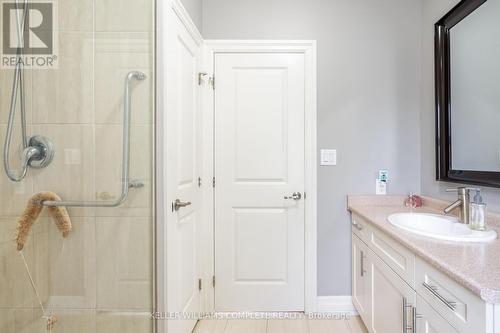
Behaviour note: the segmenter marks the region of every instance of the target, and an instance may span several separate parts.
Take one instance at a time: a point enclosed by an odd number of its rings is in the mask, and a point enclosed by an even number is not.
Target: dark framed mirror
[[[436,180],[482,185],[500,188],[500,0],[463,0],[435,24],[435,73],[437,166]]]

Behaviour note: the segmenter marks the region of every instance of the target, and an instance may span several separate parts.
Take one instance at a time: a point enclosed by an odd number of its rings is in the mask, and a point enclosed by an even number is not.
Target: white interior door
[[[166,130],[167,148],[166,166],[167,170],[167,198],[165,204],[173,207],[167,218],[167,312],[172,313],[196,313],[200,311],[200,292],[198,282],[200,275],[199,249],[200,237],[200,212],[201,206],[198,179],[200,172],[201,162],[199,158],[200,142],[200,121],[197,97],[198,85],[196,80],[200,47],[188,32],[173,10],[169,18],[167,50],[167,93],[166,100],[167,126]],[[184,319],[182,320],[175,319],[168,322],[168,332],[177,333],[190,333],[197,321]],[[174,204],[176,200],[180,201],[177,208]]]
[[[305,55],[296,53],[220,53],[215,56],[215,181],[215,269],[216,279],[215,302],[217,311],[304,311],[304,171]],[[300,193],[300,198],[284,199],[295,192]]]

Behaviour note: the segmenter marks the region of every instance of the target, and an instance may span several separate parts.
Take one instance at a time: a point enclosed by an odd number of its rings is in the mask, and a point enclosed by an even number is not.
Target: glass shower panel
[[[44,36],[53,35],[55,64],[52,68],[24,65],[24,88],[28,137],[41,134],[52,142],[55,153],[53,161],[44,169],[28,168],[26,177],[21,182],[13,182],[0,169],[0,333],[58,332],[121,333],[148,333],[154,331],[154,323],[151,319],[154,303],[154,200],[155,48],[155,0],[28,0],[30,12],[34,19],[41,3],[53,4],[53,29],[33,33],[44,43]],[[60,196],[62,200],[81,201],[114,201],[120,198],[123,183],[122,174],[125,79],[132,70],[146,74],[145,80],[131,80],[130,159],[130,188],[125,202],[116,208],[90,207],[67,207],[73,228],[64,239],[46,208],[32,226],[22,253],[16,249],[17,223],[32,195],[49,190]],[[0,150],[3,157],[3,144],[8,124],[14,69],[3,66],[0,70]],[[18,171],[21,167],[22,145],[19,103],[13,128],[10,153],[11,169]],[[5,5],[16,1],[0,0],[2,7],[1,18],[5,19]],[[24,52],[37,56],[36,49]]]

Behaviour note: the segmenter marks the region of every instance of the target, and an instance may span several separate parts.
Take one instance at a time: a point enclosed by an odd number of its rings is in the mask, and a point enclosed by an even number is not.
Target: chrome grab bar
[[[116,207],[122,204],[126,199],[130,188],[135,188],[140,187],[135,183],[130,181],[129,176],[130,152],[130,134],[131,112],[131,98],[130,87],[133,79],[139,80],[143,80],[147,77],[144,73],[137,71],[132,71],[127,74],[125,81],[124,109],[123,116],[123,146],[122,169],[122,185],[121,194],[117,200],[113,201],[43,201],[41,205],[48,206],[82,207]]]
[[[457,303],[452,301],[449,301],[438,292],[438,288],[429,284],[425,282],[423,282],[423,286],[437,298],[446,305],[449,309],[453,311],[456,309],[457,305]]]

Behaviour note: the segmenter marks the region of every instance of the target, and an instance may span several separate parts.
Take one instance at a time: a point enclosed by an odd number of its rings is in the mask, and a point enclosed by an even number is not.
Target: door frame
[[[210,78],[214,76],[215,55],[219,53],[299,53],[305,55],[305,186],[304,190],[307,195],[305,202],[305,261],[304,265],[305,289],[305,301],[304,308],[306,313],[312,313],[317,311],[317,43],[313,40],[205,40],[203,54],[203,65],[204,71]],[[203,271],[207,273],[202,280],[211,282],[204,296],[205,309],[212,312],[215,308],[215,289],[212,283],[212,279],[215,275],[215,223],[214,190],[212,184],[212,180],[215,174],[214,164],[215,154],[214,148],[215,104],[214,88],[202,89],[201,93],[203,141],[203,167],[202,178],[206,186],[202,186],[203,215],[206,219],[203,224],[202,233],[203,245],[206,255],[202,260],[204,267]],[[205,80],[204,84],[209,86],[209,81]],[[217,87],[217,77],[214,82]]]

